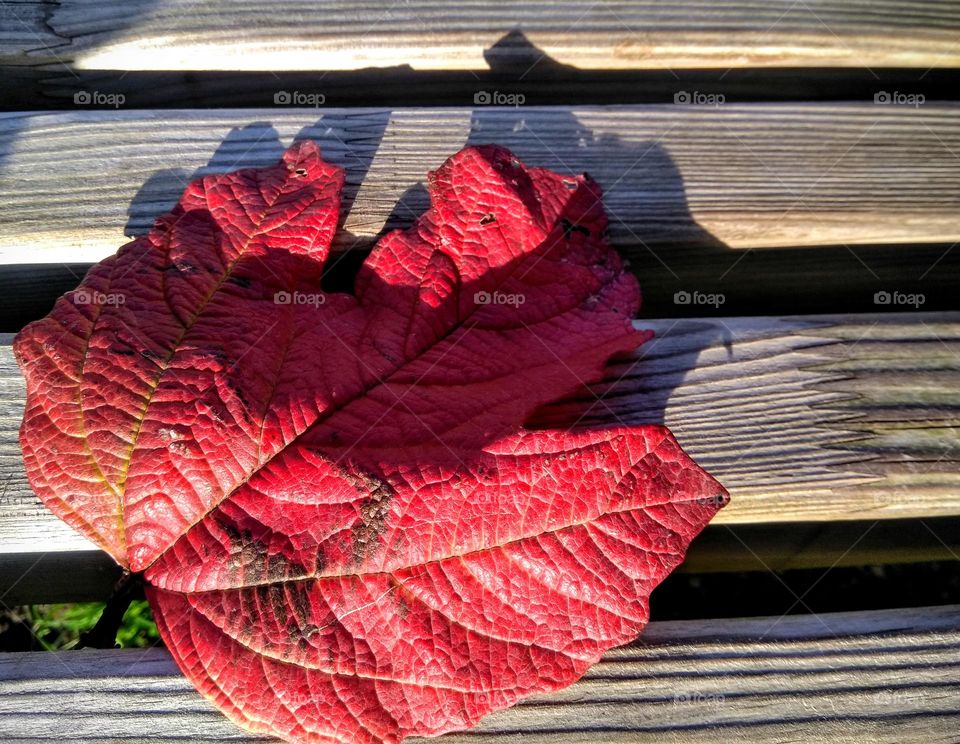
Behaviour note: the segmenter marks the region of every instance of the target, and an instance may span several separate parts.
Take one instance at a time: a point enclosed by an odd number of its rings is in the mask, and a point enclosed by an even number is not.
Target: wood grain
[[[444,743],[703,742],[732,741],[741,738],[761,742],[954,742],[960,719],[955,703],[960,691],[960,605],[942,607],[784,617],[652,623],[636,643],[611,651],[576,684],[560,692],[533,698],[486,718],[474,731],[443,737]],[[164,650],[0,654],[0,739],[19,742],[61,741],[67,730],[71,741],[97,744],[130,739],[143,742],[268,741],[236,730],[188,685]]]
[[[565,0],[542,0],[508,5],[485,2],[453,6],[438,0],[305,3],[288,1],[272,4],[269,12],[251,0],[196,3],[189,0],[131,0],[121,4],[62,0],[58,2],[22,2],[6,4],[1,17],[8,56],[21,64],[66,59],[79,68],[120,69],[281,70],[302,69],[335,70],[404,65],[420,69],[484,69],[490,66],[533,65],[529,44],[559,63],[586,69],[675,68],[726,68],[766,66],[913,67],[957,66],[960,61],[956,38],[960,25],[960,6],[955,2],[829,0],[750,2],[686,0],[665,5],[654,2],[604,2],[591,5]],[[510,30],[521,29],[528,43],[523,45],[501,41]]]
[[[610,365],[606,381],[542,411],[542,421],[562,425],[667,423],[688,452],[731,491],[732,501],[715,519],[716,524],[745,525],[954,516],[960,513],[960,314],[903,313],[882,315],[636,321],[638,326],[653,328],[659,334],[630,357]],[[29,489],[22,467],[17,435],[25,392],[6,335],[0,350],[0,553],[12,553],[90,549],[89,543],[48,512]]]
[[[646,105],[599,108],[511,108],[370,110],[292,109],[281,105],[268,109],[208,111],[87,111],[58,114],[0,114],[0,264],[94,262],[114,252],[127,235],[145,232],[155,217],[170,208],[192,175],[274,163],[293,136],[317,139],[327,158],[347,168],[346,217],[338,248],[364,247],[386,229],[407,225],[425,209],[424,175],[466,143],[498,142],[511,148],[527,162],[569,172],[588,171],[604,186],[613,242],[625,252],[643,255],[677,279],[684,278],[692,258],[681,249],[691,246],[721,254],[709,279],[721,281],[749,248],[837,245],[845,256],[856,245],[937,242],[945,247],[893,276],[901,280],[942,271],[934,263],[960,236],[960,105],[928,103],[921,107],[863,104],[726,104],[722,106]],[[852,272],[877,275],[868,252],[858,257]]]

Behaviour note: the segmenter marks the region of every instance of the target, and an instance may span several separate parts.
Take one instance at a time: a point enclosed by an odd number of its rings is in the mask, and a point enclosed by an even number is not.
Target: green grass
[[[103,602],[89,603],[34,605],[23,608],[22,622],[28,626],[42,648],[49,650],[70,649],[76,645],[82,633],[93,628],[105,606]],[[147,602],[143,600],[133,600],[127,610],[117,634],[117,642],[121,648],[142,648],[156,645],[159,641],[159,635]]]

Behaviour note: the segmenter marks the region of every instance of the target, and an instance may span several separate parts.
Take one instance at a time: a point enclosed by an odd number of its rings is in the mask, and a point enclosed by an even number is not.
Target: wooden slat
[[[581,681],[566,690],[533,698],[486,718],[473,732],[444,736],[444,743],[658,742],[711,742],[743,739],[760,742],[955,742],[960,719],[956,704],[960,689],[960,605],[917,609],[770,618],[652,623],[637,643],[609,652]],[[267,741],[239,731],[199,696],[179,674],[165,650],[3,654],[0,659],[0,739],[18,742],[62,741],[67,731],[70,741],[102,744],[122,740],[144,742]]]
[[[659,335],[630,358],[610,365],[605,383],[544,411],[544,419],[561,425],[666,422],[690,454],[729,488],[733,501],[718,516],[715,523],[737,525],[842,520],[960,516],[960,314],[917,314],[637,321],[637,326],[653,328]],[[24,398],[23,382],[6,338],[0,349],[0,473],[4,485],[0,506],[0,553],[88,549],[88,543],[45,509],[31,492],[23,472],[17,436]]]
[[[630,359],[610,366],[607,381],[592,387],[593,395],[554,407],[556,420],[563,423],[590,406],[580,425],[618,421],[629,423],[665,422],[694,458],[727,485],[736,503],[723,510],[716,521],[727,524],[946,515],[960,513],[960,390],[959,381],[960,313],[912,314],[636,321],[638,326],[655,328],[659,336]]]
[[[7,54],[20,63],[67,59],[80,68],[123,69],[289,70],[294,69],[340,70],[376,66],[409,65],[418,69],[485,69],[488,65],[532,64],[528,47],[500,41],[507,31],[518,28],[532,44],[561,63],[587,69],[743,67],[750,66],[936,67],[960,65],[956,36],[960,28],[960,7],[956,2],[833,0],[747,2],[692,0],[664,4],[653,2],[582,2],[542,0],[516,4],[477,3],[453,5],[437,0],[303,3],[288,0],[266,7],[253,1],[132,0],[121,4],[80,0],[7,3],[0,18]]]
[[[888,282],[935,281],[946,264],[933,265],[960,236],[960,105],[927,103],[920,108],[866,104],[729,104],[722,106],[645,105],[605,108],[546,108],[408,109],[397,111],[274,108],[218,111],[88,111],[64,114],[3,114],[0,123],[0,263],[83,262],[100,260],[172,205],[191,175],[273,163],[293,136],[316,138],[329,159],[348,168],[348,212],[338,248],[366,245],[386,228],[407,224],[427,206],[422,184],[425,174],[466,143],[497,142],[510,147],[528,162],[565,171],[589,171],[604,187],[614,243],[665,268],[673,278],[716,279],[735,269],[743,249],[834,244],[846,258],[853,245],[940,242],[945,247],[892,274],[873,266],[869,251],[851,259],[851,273]],[[711,259],[712,277],[685,272],[699,259]],[[691,259],[688,246],[701,247]]]

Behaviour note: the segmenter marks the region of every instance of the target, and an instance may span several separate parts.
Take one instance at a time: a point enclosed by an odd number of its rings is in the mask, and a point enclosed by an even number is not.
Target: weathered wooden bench
[[[733,500],[694,545],[682,570],[697,575],[957,561],[960,554],[960,169],[960,108],[951,76],[960,64],[960,3],[868,3],[852,0],[751,3],[527,3],[520,7],[422,2],[311,5],[143,0],[121,4],[62,0],[0,4],[0,92],[0,359],[0,601],[6,605],[105,599],[118,575],[112,561],[42,508],[25,480],[17,440],[25,386],[10,352],[11,335],[79,281],[86,268],[150,225],[194,175],[271,163],[294,137],[312,137],[348,173],[341,284],[379,233],[409,223],[425,206],[422,176],[466,143],[499,141],[533,164],[591,173],[604,187],[613,240],[640,276],[646,303],[638,326],[656,329],[657,339],[614,365],[592,394],[557,403],[554,413],[589,410],[587,421],[667,422],[690,453],[729,488]],[[601,742],[754,740],[775,741],[956,741],[960,725],[960,604],[908,608],[891,595],[882,610],[726,619],[654,622],[638,642],[609,654],[574,687],[489,717],[477,730],[448,740]],[[255,741],[224,719],[182,679],[164,649],[5,654],[0,657],[0,738],[4,741]],[[694,294],[723,296],[705,305]]]

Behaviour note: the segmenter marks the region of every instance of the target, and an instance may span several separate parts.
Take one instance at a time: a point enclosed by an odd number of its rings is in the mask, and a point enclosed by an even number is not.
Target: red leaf
[[[342,172],[322,161],[317,146],[307,141],[288,150],[279,166],[203,178],[151,232],[92,269],[79,289],[59,300],[51,315],[23,330],[14,344],[29,385],[21,437],[30,484],[52,510],[145,579],[162,636],[188,678],[241,726],[298,741],[391,741],[463,728],[523,697],[569,685],[609,648],[632,639],[646,623],[648,594],[681,560],[687,545],[727,499],[723,488],[688,459],[665,428],[654,426],[577,431],[525,431],[521,425],[536,408],[598,378],[609,355],[633,349],[651,335],[631,328],[640,290],[603,237],[606,221],[596,183],[524,166],[501,147],[466,148],[430,176],[431,208],[412,229],[383,238],[360,270],[354,295],[323,293],[319,279],[337,223]]]

